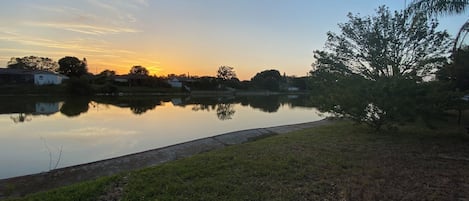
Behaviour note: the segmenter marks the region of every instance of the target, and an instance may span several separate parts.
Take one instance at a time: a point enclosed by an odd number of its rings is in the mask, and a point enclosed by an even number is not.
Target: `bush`
[[[315,106],[320,110],[324,112],[328,112],[338,117],[343,117],[351,119],[357,122],[364,123],[378,130],[384,127],[395,129],[397,125],[401,125],[418,120],[422,120],[428,125],[432,125],[431,122],[443,116],[444,111],[452,106],[455,99],[450,96],[441,84],[437,82],[431,83],[417,83],[412,80],[399,77],[390,77],[373,80],[366,79],[360,76],[348,75],[343,76],[331,74],[326,74],[322,75],[316,74],[313,78],[314,88],[313,101]]]

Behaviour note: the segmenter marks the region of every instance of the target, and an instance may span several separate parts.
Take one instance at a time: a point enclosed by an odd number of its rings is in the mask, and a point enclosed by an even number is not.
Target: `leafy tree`
[[[223,80],[226,80],[237,79],[237,77],[233,67],[227,66],[220,66],[217,72],[217,78],[219,78]]]
[[[76,57],[75,57],[68,56],[61,58],[58,63],[59,63],[59,67],[58,72],[67,76],[72,77],[79,77],[88,73],[87,64],[86,65],[86,60],[82,61],[80,60]]]
[[[16,57],[12,57],[8,63],[6,68],[19,69],[38,70],[42,70],[46,71],[55,72],[58,70],[58,63],[49,58],[46,57],[30,56],[20,58]]]
[[[273,91],[277,91],[280,89],[280,85],[282,81],[282,77],[279,71],[277,70],[266,70],[256,74],[251,80],[252,84],[256,87],[262,89],[270,90]]]
[[[469,6],[469,0],[414,0],[409,6],[409,10],[412,12],[426,12],[429,16],[447,15],[451,15],[462,14],[468,10]],[[452,51],[454,55],[457,50],[461,47],[464,40],[465,35],[469,32],[469,20],[463,24],[458,32],[453,44],[453,49]]]
[[[139,66],[134,66],[130,69],[129,74],[136,75],[141,75],[148,76],[149,72],[145,67],[138,65]]]
[[[344,74],[357,74],[367,79],[376,80],[381,77],[388,77],[397,76],[409,79],[420,80],[424,77],[432,74],[436,68],[443,65],[446,61],[446,54],[449,49],[450,43],[450,39],[447,31],[439,31],[436,29],[438,24],[435,20],[429,21],[427,17],[422,14],[418,14],[410,16],[401,11],[390,12],[386,7],[383,6],[378,8],[376,16],[361,17],[348,13],[349,22],[338,25],[341,31],[341,35],[329,32],[326,47],[329,51],[316,51],[314,56],[317,60],[313,66],[319,70]]]
[[[421,118],[429,122],[429,117],[435,117],[442,112],[445,107],[445,96],[434,91],[440,88],[421,82],[422,78],[431,74],[446,63],[446,53],[450,48],[450,39],[446,32],[436,30],[437,22],[428,20],[424,14],[407,15],[405,11],[391,13],[386,7],[379,7],[376,16],[361,17],[349,14],[349,22],[339,25],[341,35],[329,32],[326,47],[329,51],[315,51],[315,56],[317,60],[312,66],[316,69],[311,72],[313,91],[313,101],[320,110],[330,112],[338,116],[346,117],[356,121],[365,123],[377,129],[384,126],[392,128],[397,124],[401,124]]]

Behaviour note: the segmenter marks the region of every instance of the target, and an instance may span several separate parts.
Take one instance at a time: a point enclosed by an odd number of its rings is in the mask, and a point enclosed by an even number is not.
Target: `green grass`
[[[122,200],[291,200],[446,200],[469,199],[469,137],[459,128],[432,130],[420,127],[406,126],[395,132],[386,131],[378,133],[365,127],[345,121],[334,124],[266,138],[256,141],[198,155],[159,166],[132,172],[118,176],[114,179],[108,179],[71,186],[49,192],[32,195],[20,200],[94,200],[106,191],[117,181],[124,181]]]
[[[27,196],[23,198],[19,198],[7,199],[9,201],[71,201],[94,201],[98,199],[109,187],[113,183],[118,180],[118,177],[108,177],[90,181],[81,183],[69,186],[58,188],[50,191],[33,194]]]

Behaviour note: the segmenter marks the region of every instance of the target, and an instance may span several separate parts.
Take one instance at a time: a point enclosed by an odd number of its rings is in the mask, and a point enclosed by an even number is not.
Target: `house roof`
[[[27,75],[44,74],[48,74],[60,76],[66,77],[65,76],[60,74],[48,71],[42,70],[38,70],[20,69],[2,68],[0,68],[0,74],[13,74],[20,75],[18,74]]]

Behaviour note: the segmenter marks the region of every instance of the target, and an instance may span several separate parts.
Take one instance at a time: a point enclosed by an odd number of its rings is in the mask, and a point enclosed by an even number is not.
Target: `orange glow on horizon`
[[[215,76],[216,69],[212,72],[207,72],[199,71],[201,72],[180,68],[171,68],[169,69],[165,68],[157,67],[147,64],[129,64],[125,63],[121,64],[104,64],[89,62],[88,65],[88,71],[93,74],[98,74],[104,70],[108,70],[115,71],[117,75],[124,75],[129,73],[131,67],[139,65],[145,67],[149,71],[149,75],[154,76],[154,75],[159,76],[166,76],[170,74],[181,75],[183,74],[193,76]]]

